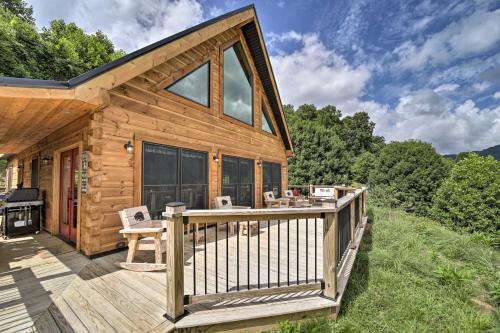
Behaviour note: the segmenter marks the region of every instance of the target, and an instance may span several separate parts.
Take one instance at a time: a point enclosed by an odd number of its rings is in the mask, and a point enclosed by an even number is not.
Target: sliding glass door
[[[165,205],[170,202],[180,201],[186,204],[186,208],[197,208],[202,209],[207,208],[208,190],[207,153],[203,152],[146,142],[143,143],[142,166],[142,204],[146,205],[153,218],[161,218],[161,212],[165,211]]]
[[[254,207],[254,189],[255,185],[254,170],[254,161],[249,159],[240,158],[231,156],[222,156],[222,196],[230,196],[233,205],[246,206]]]
[[[276,198],[282,197],[282,191],[281,170],[281,166],[279,163],[263,162],[262,166],[263,172],[263,192],[267,192],[272,191]]]

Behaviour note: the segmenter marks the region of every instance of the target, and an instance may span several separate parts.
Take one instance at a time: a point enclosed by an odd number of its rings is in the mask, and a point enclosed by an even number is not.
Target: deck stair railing
[[[359,222],[365,215],[366,210],[359,199],[366,197],[366,189],[362,188],[350,193],[338,200],[336,208],[326,208],[320,207],[298,208],[198,210],[189,210],[172,216],[168,219],[167,232],[167,308],[166,317],[174,321],[184,314],[186,305],[208,302],[219,302],[238,299],[269,296],[283,294],[317,291],[325,297],[335,299],[337,295],[337,272],[349,250],[353,246],[357,227],[363,227]],[[184,230],[186,226],[193,231],[192,241],[185,240]],[[202,232],[199,244],[194,235],[195,231]]]

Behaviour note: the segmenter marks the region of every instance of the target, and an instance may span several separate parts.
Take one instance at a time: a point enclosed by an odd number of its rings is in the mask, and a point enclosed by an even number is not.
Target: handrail
[[[356,230],[363,227],[363,223],[355,223],[366,217],[366,188],[361,188],[349,193],[337,200],[336,207],[281,208],[188,210],[183,212],[167,216],[167,312],[166,316],[174,320],[184,314],[184,305],[198,302],[260,296],[319,289],[325,297],[335,299],[337,294],[337,275],[349,250],[355,247]],[[243,246],[243,255],[248,267],[244,266],[243,271],[250,275],[250,260],[258,260],[258,286],[251,287],[249,275],[243,281],[249,284],[237,282],[235,291],[227,288],[217,288],[219,276],[224,281],[229,281],[227,258],[236,256],[236,266],[230,266],[239,274],[240,242]],[[193,275],[193,293],[186,295],[184,288],[184,227],[187,223],[197,230],[199,224],[204,225],[203,231],[205,238],[201,248],[195,249],[198,245],[193,234],[193,262],[190,268]],[[273,246],[277,251],[277,284],[269,282],[269,261],[262,266],[268,270],[267,283],[261,283],[260,278],[261,263],[260,258],[261,245],[260,230],[268,237],[261,239],[267,247],[261,249],[268,251],[264,258],[270,258],[269,248],[270,236],[269,221],[277,221],[273,233],[277,238],[277,247]],[[307,267],[305,272],[299,271],[299,247],[304,252],[309,248],[307,227],[313,232],[309,239],[315,242],[309,253],[314,250],[314,263],[323,266],[323,279],[308,280]],[[247,236],[240,236],[238,231],[233,239],[236,249],[236,253],[228,253],[228,226],[232,223],[238,228],[242,225],[247,227]],[[203,292],[196,292],[196,253],[201,256],[204,271],[200,273],[204,280],[204,288],[199,287]],[[290,283],[290,239],[294,242],[296,256],[292,261],[296,260],[296,279]],[[207,288],[207,264],[215,264],[215,292]],[[217,275],[217,247],[223,251],[221,259],[226,258],[226,270]],[[282,257],[287,259],[286,272],[281,271],[288,279],[287,283],[280,283],[280,246],[282,250]],[[216,254],[207,260],[207,229],[216,241],[212,247]],[[226,233],[220,235],[224,241],[217,243],[218,226],[214,228],[206,228],[210,223],[226,224]],[[252,256],[250,256],[251,237],[250,232],[251,220],[257,225],[258,231],[252,242]],[[316,260],[317,243],[321,244],[322,255]],[[299,244],[299,227],[305,238],[305,242]],[[290,237],[291,220],[296,232]],[[307,260],[307,252],[300,260]],[[299,281],[299,272],[304,281]],[[236,275],[236,281],[240,281],[240,276]],[[282,236],[280,241],[280,223]]]

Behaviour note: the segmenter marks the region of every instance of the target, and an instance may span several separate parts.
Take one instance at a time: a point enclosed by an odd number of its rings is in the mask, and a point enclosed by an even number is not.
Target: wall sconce
[[[124,146],[125,150],[126,148],[127,153],[132,154],[134,151],[134,145],[130,142],[132,141],[128,141]]]
[[[23,160],[19,160],[17,170],[20,171],[23,169],[24,169],[24,162]]]
[[[219,158],[218,153],[214,153],[213,155],[213,159],[217,164],[219,162]]]
[[[47,156],[46,156],[42,158],[42,164],[46,166],[49,165],[52,159],[51,157]]]
[[[286,165],[282,165],[282,168],[285,169],[288,167]]]
[[[258,159],[260,160],[257,160],[257,166],[261,167],[262,165],[262,160]]]

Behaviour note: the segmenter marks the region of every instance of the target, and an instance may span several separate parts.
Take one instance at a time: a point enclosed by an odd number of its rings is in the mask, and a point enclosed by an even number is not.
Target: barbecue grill
[[[5,239],[11,236],[19,235],[33,232],[38,233],[41,229],[43,201],[38,199],[38,188],[17,188],[6,194],[5,203],[0,208],[0,232]]]

